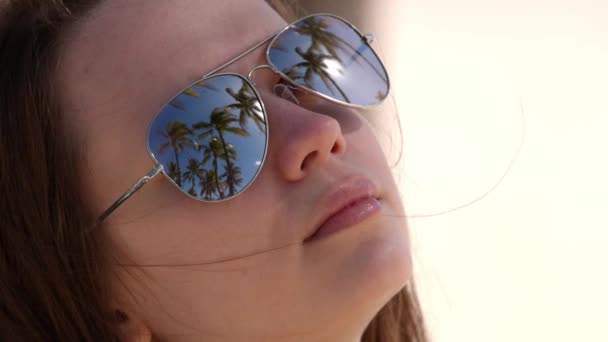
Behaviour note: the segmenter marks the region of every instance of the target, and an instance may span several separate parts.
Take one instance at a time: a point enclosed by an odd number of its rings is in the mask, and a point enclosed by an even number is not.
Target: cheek
[[[382,227],[377,234],[367,234],[370,232],[362,232],[360,238],[364,238],[363,242],[357,239],[357,246],[351,258],[347,259],[352,269],[359,271],[380,282],[383,278],[386,282],[386,288],[390,288],[391,283],[396,291],[405,283],[411,274],[410,240],[406,217],[400,193],[383,150],[372,127],[366,120],[362,118],[363,122],[360,129],[348,135],[349,151],[347,155],[353,159],[353,164],[363,171],[380,179],[382,198],[385,205],[385,215],[373,226]]]
[[[115,249],[135,263],[143,265],[162,265],[206,263],[229,259],[252,253],[273,243],[272,236],[268,231],[272,217],[271,210],[261,211],[251,205],[239,205],[236,201],[215,204],[198,202],[185,196],[177,191],[171,191],[165,198],[165,202],[161,204],[151,213],[131,223],[114,225],[108,230]]]
[[[383,150],[377,137],[373,129],[366,119],[357,114],[357,118],[361,121],[358,128],[349,132],[345,132],[345,136],[347,143],[347,147],[346,158],[352,159],[353,165],[362,168],[367,169],[372,172],[372,175],[377,176],[387,177],[387,173],[391,172]]]
[[[204,265],[152,268],[146,271],[147,278],[143,281],[135,283],[129,278],[128,284],[140,301],[145,317],[155,328],[168,334],[183,334],[191,331],[185,331],[187,326],[196,327],[199,334],[201,330],[220,334],[243,334],[270,335],[276,332],[277,327],[293,326],[303,324],[311,313],[318,309],[310,298],[302,296],[306,289],[297,248],[290,248],[268,253],[262,253],[248,258]]]

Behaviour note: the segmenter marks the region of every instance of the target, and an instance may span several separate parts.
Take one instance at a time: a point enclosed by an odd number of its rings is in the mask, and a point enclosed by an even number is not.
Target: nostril
[[[333,147],[332,145],[331,153],[336,155],[340,155],[346,152],[346,147],[347,147],[345,138],[341,135],[338,135],[338,136],[334,142]]]
[[[312,161],[314,161],[314,160],[318,154],[318,151],[313,151],[306,156],[301,165],[301,170],[305,170]]]
[[[340,149],[340,147],[338,143],[334,143],[334,144],[331,150],[331,153],[337,153]]]

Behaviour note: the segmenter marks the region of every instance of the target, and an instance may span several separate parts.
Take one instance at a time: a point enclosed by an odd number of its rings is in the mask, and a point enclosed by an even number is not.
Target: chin
[[[380,298],[383,294],[387,300],[395,294],[407,284],[412,274],[412,261],[410,239],[406,220],[402,217],[394,217],[382,216],[364,228],[358,236],[358,243],[353,247],[352,260],[352,266],[361,279],[361,284],[367,288],[363,290],[369,293],[376,293]]]
[[[370,221],[326,237],[323,242],[316,245],[316,276],[321,277],[317,281],[322,282],[324,295],[327,300],[334,303],[337,311],[344,312],[349,312],[362,318],[367,317],[372,317],[396,294],[407,284],[412,274],[412,262],[407,221],[402,217],[380,215]]]

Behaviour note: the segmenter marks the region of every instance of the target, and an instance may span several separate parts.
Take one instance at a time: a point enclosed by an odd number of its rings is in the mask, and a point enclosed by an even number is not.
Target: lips
[[[314,230],[306,237],[305,242],[314,240],[320,237],[355,224],[363,220],[372,214],[380,210],[382,206],[378,198],[378,191],[376,186],[369,178],[358,176],[353,176],[340,183],[336,186],[332,188],[322,196],[316,211],[321,213]]]

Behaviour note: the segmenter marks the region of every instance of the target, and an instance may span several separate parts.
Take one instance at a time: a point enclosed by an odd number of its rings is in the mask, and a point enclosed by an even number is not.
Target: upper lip
[[[344,181],[331,188],[320,198],[316,212],[320,213],[314,229],[306,238],[307,239],[314,235],[321,226],[330,218],[335,214],[339,212],[350,204],[364,198],[378,198],[378,188],[369,178],[361,176],[351,176]]]

